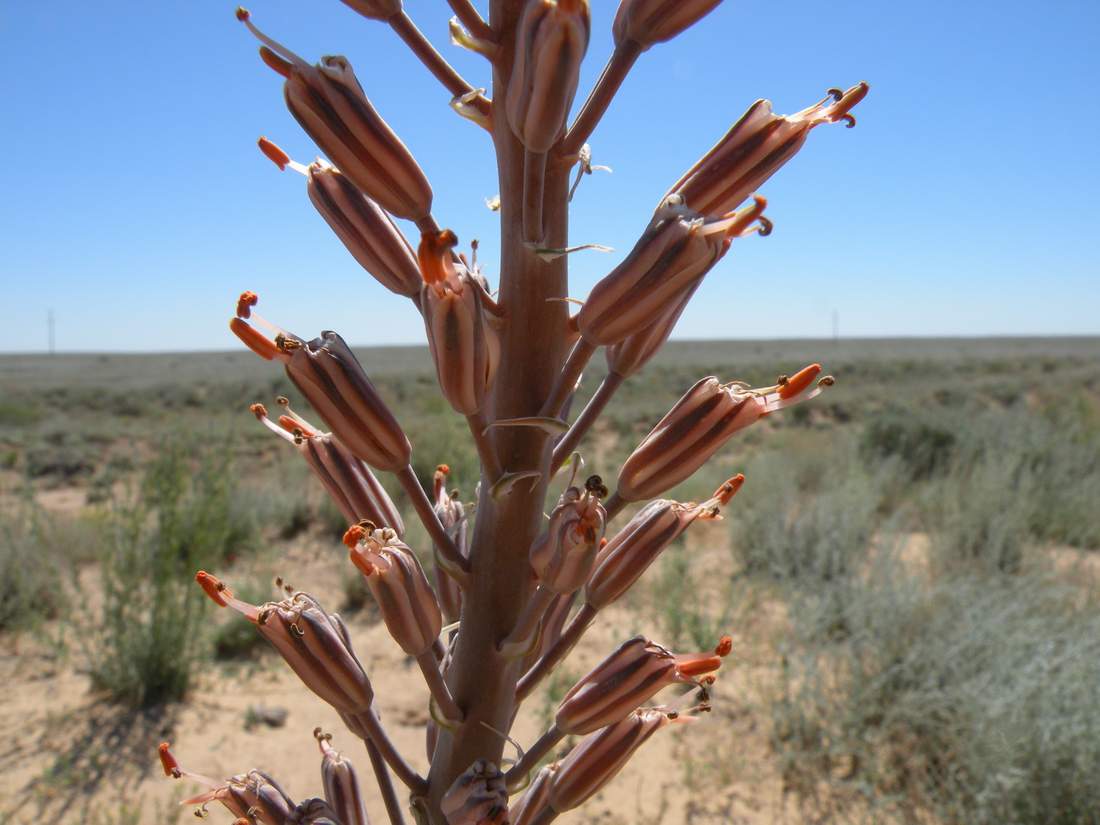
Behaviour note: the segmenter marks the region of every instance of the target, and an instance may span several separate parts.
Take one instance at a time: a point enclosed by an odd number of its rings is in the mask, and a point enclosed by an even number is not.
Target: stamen
[[[182,777],[182,772],[177,761],[170,751],[170,744],[167,742],[162,742],[158,748],[159,757],[166,776],[178,779]]]
[[[428,232],[422,234],[417,254],[422,276],[425,282],[429,284],[441,284],[446,281],[449,274],[447,264],[449,253],[458,243],[458,239],[454,232],[447,228],[436,233]]]
[[[276,358],[285,358],[285,354],[281,352],[273,341],[257,331],[247,323],[238,317],[233,317],[229,323],[230,329],[250,350],[266,360],[272,360]]]
[[[733,644],[732,637],[728,635],[724,635],[720,639],[714,650],[715,655],[723,658],[729,655],[732,651]]]
[[[728,238],[742,237],[755,231],[762,231],[752,227],[752,223],[760,219],[767,206],[767,200],[763,196],[754,195],[752,204],[729,214],[722,219],[705,224],[702,231],[706,235],[724,232]],[[769,221],[767,228],[762,234],[769,234],[771,230],[771,225]]]
[[[257,293],[247,290],[240,294],[237,304],[236,313],[237,317],[244,319],[248,319],[251,315],[251,308],[257,305],[259,299]]]
[[[377,568],[365,554],[352,549],[349,553],[350,559],[357,569],[368,577],[375,574]]]
[[[287,415],[303,429],[303,432],[311,436],[323,432],[321,428],[317,427],[303,417],[296,413],[290,406],[290,402],[288,398],[284,396],[277,396],[276,403],[283,407]],[[283,416],[280,416],[280,424],[282,421]]]
[[[260,151],[282,171],[288,167],[308,178],[310,171],[310,167],[295,161],[279,146],[262,135],[257,142]]]
[[[309,64],[294,52],[266,35],[252,23],[249,11],[242,7],[237,7],[236,16],[260,42],[268,46],[272,51],[299,66],[308,66]]]
[[[744,474],[738,473],[723,483],[715,493],[713,498],[721,505],[726,505],[733,498],[743,485],[745,478]]]
[[[353,551],[363,539],[368,535],[368,530],[363,526],[358,524],[350,526],[345,532],[342,538],[343,544]]]
[[[233,599],[233,593],[227,586],[216,577],[204,571],[200,571],[195,574],[195,580],[202,588],[209,598],[221,607],[225,607],[229,606],[229,599]]]
[[[778,394],[781,399],[786,400],[796,397],[810,387],[822,370],[821,365],[815,363],[804,368],[785,381],[780,383]]]

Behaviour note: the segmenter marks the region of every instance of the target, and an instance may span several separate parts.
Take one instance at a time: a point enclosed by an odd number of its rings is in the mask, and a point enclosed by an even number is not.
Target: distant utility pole
[[[839,313],[837,309],[833,309],[832,314],[832,334],[834,345],[839,342]]]
[[[48,351],[50,355],[55,355],[55,325],[54,312],[51,307],[48,311],[47,325],[48,327]]]

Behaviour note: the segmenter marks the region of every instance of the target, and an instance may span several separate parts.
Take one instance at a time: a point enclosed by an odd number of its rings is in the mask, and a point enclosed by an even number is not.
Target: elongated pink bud
[[[402,0],[341,0],[365,18],[386,21],[402,12]]]
[[[572,485],[563,493],[551,514],[547,529],[533,544],[530,551],[530,561],[540,583],[556,593],[568,594],[581,587],[590,573],[605,529],[606,513],[599,499],[608,493],[599,476],[591,476],[586,482],[584,492]]]
[[[323,152],[358,188],[392,214],[415,221],[429,217],[433,193],[422,171],[406,147],[368,101],[347,59],[341,56],[324,56],[314,66],[262,33],[246,15],[238,17],[264,45],[260,50],[263,61],[286,78],[284,94],[290,112]],[[363,6],[369,9],[377,4],[368,3]]]
[[[532,825],[536,822],[537,818],[548,805],[550,788],[560,764],[555,762],[544,766],[540,769],[523,795],[512,807],[510,813],[511,825]]]
[[[433,476],[434,510],[448,536],[450,536],[460,554],[468,556],[467,530],[468,526],[464,505],[458,497],[457,491],[447,491],[446,484],[450,471],[449,465],[443,464],[437,466]],[[435,566],[435,582],[441,610],[448,623],[457,621],[461,612],[462,592],[457,582],[441,568],[437,562]],[[441,552],[437,546],[436,559]]]
[[[358,263],[387,289],[399,295],[418,296],[422,284],[415,254],[411,245],[383,208],[359,190],[346,175],[330,166],[314,163],[309,167],[307,191],[314,206]]]
[[[676,656],[664,647],[638,635],[624,643],[588,674],[575,684],[560,702],[555,723],[560,732],[576,735],[585,734],[620,721],[663,689],[675,683],[695,684],[699,677],[717,670],[722,664],[718,651],[730,652],[722,645],[713,652]]]
[[[442,628],[442,615],[435,596],[416,557],[408,546],[402,542],[391,529],[371,529],[370,525],[352,527],[345,535],[345,542],[349,547],[351,560],[364,576],[390,633],[407,654],[416,657],[431,649]]]
[[[590,31],[588,0],[526,0],[516,32],[515,56],[505,98],[505,113],[513,133],[530,152],[546,153],[562,133],[578,86],[580,66],[588,46]]]
[[[314,797],[304,800],[297,805],[291,815],[286,821],[286,825],[344,825],[344,821],[333,807],[326,800]]]
[[[352,762],[331,746],[331,736],[318,730],[314,730],[322,755],[321,772],[325,798],[335,813],[337,820],[344,825],[369,825],[365,805],[356,771]]]
[[[660,311],[655,321],[616,344],[606,347],[605,354],[609,370],[625,379],[639,371],[660,349],[668,339],[680,317],[701,282],[700,278],[695,284],[684,291],[679,298]]]
[[[706,153],[669,191],[682,196],[689,207],[704,214],[719,214],[735,208],[800,150],[811,130],[820,124],[844,121],[851,127],[856,121],[849,111],[867,95],[869,84],[862,82],[844,91],[833,89],[825,99],[795,114],[784,116],[774,114],[770,100],[758,100],[711,150]]]
[[[633,42],[645,49],[655,43],[670,40],[713,10],[722,0],[621,0],[612,28],[615,44],[620,47],[627,42]]]
[[[713,375],[697,382],[658,423],[628,458],[619,475],[618,495],[625,501],[636,501],[659,495],[689,477],[738,431],[754,423],[768,413],[813,397],[832,382],[831,377],[821,378],[814,390],[786,397],[781,396],[782,385],[755,390],[742,383],[721,384]]]
[[[659,321],[683,299],[728,250],[731,239],[762,230],[768,223],[758,224],[767,202],[759,197],[752,206],[740,212],[711,219],[684,206],[679,196],[671,196],[658,208],[644,233],[624,261],[594,286],[575,320],[582,336],[595,346],[616,344]]]
[[[499,357],[499,339],[496,330],[490,323],[488,313],[494,305],[478,279],[474,278],[464,263],[454,261],[450,252],[458,241],[452,231],[424,234],[417,253],[424,283],[421,292],[421,308],[424,316],[426,332],[441,391],[455,410],[465,415],[473,415],[480,410],[494,376]]]
[[[440,807],[449,825],[508,825],[508,793],[503,775],[494,763],[482,759],[476,761],[461,775],[455,780],[442,799]]]

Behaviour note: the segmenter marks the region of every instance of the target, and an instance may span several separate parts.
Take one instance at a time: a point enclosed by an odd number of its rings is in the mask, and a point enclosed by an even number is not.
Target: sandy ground
[[[42,822],[169,823],[190,819],[178,801],[202,790],[195,783],[165,779],[156,760],[156,744],[168,738],[185,768],[218,778],[260,767],[277,777],[295,799],[321,794],[318,750],[310,732],[318,726],[334,734],[334,744],[354,760],[368,789],[373,786],[365,754],[331,708],[305,689],[275,654],[238,666],[209,665],[188,703],[150,714],[123,713],[92,695],[87,677],[80,673],[79,638],[73,637],[61,657],[46,631],[33,638],[6,638],[0,653],[0,678],[4,684],[0,717],[0,821],[14,825],[37,825]],[[779,603],[735,606],[735,650],[722,671],[712,711],[697,724],[660,731],[602,794],[560,820],[615,825],[685,822],[743,824],[804,821],[787,803],[769,745],[769,724],[763,697],[776,664],[773,640],[786,621]],[[423,736],[427,694],[419,671],[391,640],[383,624],[365,612],[349,620],[355,646],[374,685],[383,722],[406,757],[421,771],[426,771]],[[621,641],[638,632],[661,641],[654,605],[608,608],[562,667],[566,673],[579,677]],[[279,566],[296,586],[338,604],[344,553],[307,539],[291,545]],[[716,583],[728,581],[725,525],[698,523],[688,536],[693,568],[717,574],[703,579]],[[530,697],[512,733],[520,743],[532,743],[548,722],[552,706],[544,693]],[[287,709],[289,715],[283,727],[245,727],[250,706]],[[367,791],[369,812],[375,824],[387,821],[378,795]],[[70,509],[80,497],[60,491],[45,503],[57,509]],[[706,600],[729,598],[728,593],[703,589],[691,597]],[[228,812],[215,805],[210,822],[231,822]]]

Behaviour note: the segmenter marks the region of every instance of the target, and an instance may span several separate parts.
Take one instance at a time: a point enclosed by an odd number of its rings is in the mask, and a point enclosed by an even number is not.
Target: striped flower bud
[[[253,770],[222,781],[188,771],[181,767],[171,751],[169,743],[160,743],[158,752],[166,775],[177,779],[186,778],[208,787],[207,791],[184,800],[180,804],[200,806],[197,815],[204,818],[209,802],[220,802],[234,817],[242,817],[262,825],[293,825],[292,820],[295,804],[275,779],[263,771]]]
[[[657,496],[689,477],[736,433],[770,413],[815,396],[833,381],[830,377],[822,378],[815,389],[807,392],[822,368],[815,363],[774,387],[753,389],[740,382],[722,384],[713,376],[702,379],[688,391],[643,440],[626,461],[619,474],[617,494],[623,501],[636,501]]]
[[[605,348],[605,355],[609,371],[625,379],[639,371],[660,349],[669,338],[682,313],[693,296],[701,280],[700,279],[660,312],[655,321],[617,343]]]
[[[286,599],[257,606],[239,600],[215,577],[201,570],[196,576],[196,580],[211,599],[221,606],[228,606],[243,614],[275,648],[308,688],[343,714],[368,712],[373,699],[372,687],[346,636],[340,630],[337,617],[327,614],[313,597],[303,592],[292,592]]]
[[[669,192],[680,194],[690,208],[704,214],[717,214],[735,208],[800,150],[811,130],[820,124],[844,121],[851,127],[856,123],[849,111],[867,95],[869,84],[862,82],[844,91],[830,88],[828,96],[821,101],[795,114],[783,116],[774,114],[770,100],[756,101],[722,139],[682,176]]]
[[[591,476],[586,482],[584,491],[571,485],[561,496],[551,515],[546,531],[533,543],[530,552],[530,561],[540,583],[555,593],[568,594],[582,586],[591,571],[605,528],[607,514],[599,500],[608,493],[599,476]]]
[[[560,702],[554,725],[563,733],[574,735],[586,734],[603,727],[617,723],[664,688],[677,683],[696,684],[699,677],[717,670],[721,665],[721,658],[731,650],[725,640],[720,641],[714,652],[682,655],[675,655],[662,646],[637,635],[624,643],[588,674],[573,686]]]
[[[286,78],[284,94],[290,112],[323,152],[355,186],[393,215],[416,221],[426,219],[430,214],[433,195],[430,185],[410,152],[368,101],[346,57],[325,55],[316,65],[311,65],[296,54],[265,35],[254,26],[247,11],[239,8],[238,17],[264,45],[259,52],[265,63]]]
[[[328,802],[323,799],[314,797],[303,801],[298,804],[287,821],[287,825],[346,825],[344,821]]]
[[[559,815],[582,804],[614,778],[639,747],[660,729],[671,723],[691,721],[694,717],[658,708],[639,708],[617,723],[588,736],[563,759],[551,782],[548,797],[548,806]]]
[[[505,100],[505,115],[515,136],[530,152],[543,153],[550,149],[563,131],[578,85],[580,67],[588,45],[590,30],[589,8],[587,0],[526,0],[517,28],[515,55]]]
[[[621,0],[612,28],[615,44],[619,48],[629,41],[645,49],[658,42],[668,41],[692,25],[716,7],[722,0]]]
[[[548,804],[550,788],[559,766],[556,762],[544,766],[538,772],[520,799],[513,805],[510,813],[511,819],[511,825],[533,825],[538,821],[537,817],[541,814]]]
[[[402,0],[341,0],[348,6],[366,18],[384,21],[388,20],[402,12]]]
[[[766,205],[764,198],[757,198],[751,207],[714,219],[686,208],[678,195],[670,197],[658,208],[644,233],[624,261],[596,284],[575,319],[582,337],[593,345],[613,345],[655,323],[683,299],[728,250],[732,239],[757,232],[768,234],[770,223],[761,217]]]
[[[450,470],[448,465],[442,464],[437,466],[433,476],[434,510],[444,529],[451,538],[459,552],[465,556],[468,552],[467,536],[468,524],[463,504],[454,490],[449,492],[446,488],[446,483]],[[461,612],[462,592],[457,582],[436,563],[435,581],[441,609],[448,624],[457,621]],[[436,547],[436,557],[439,557],[440,549]]]
[[[455,410],[467,416],[479,413],[494,376],[499,357],[499,339],[487,316],[497,309],[491,298],[463,262],[454,261],[451,251],[457,244],[457,237],[449,230],[423,235],[418,252],[420,270],[424,281],[421,293],[421,304],[427,336],[442,393]]]
[[[745,478],[740,473],[723,484],[711,499],[701,504],[683,503],[662,499],[649,502],[613,537],[599,553],[593,570],[585,586],[585,602],[595,610],[601,610],[624,595],[668,546],[697,519],[719,518],[718,507],[727,503],[740,488]]]
[[[387,529],[372,529],[374,525],[356,525],[349,529],[343,539],[349,548],[351,560],[365,577],[369,588],[377,603],[390,634],[407,654],[416,657],[431,649],[442,628],[442,618],[439,606],[418,560],[409,547],[400,540],[394,531]]]
[[[314,731],[322,754],[321,773],[325,799],[335,814],[335,819],[343,825],[369,825],[364,801],[355,769],[352,763],[331,746],[331,735],[323,734],[319,729]]]
[[[508,825],[508,793],[503,775],[494,763],[480,758],[457,778],[445,794],[439,806],[449,825]]]
[[[273,432],[296,447],[346,520],[351,523],[365,520],[394,529],[402,537],[404,533],[404,525],[400,513],[387,492],[367,465],[351,453],[330,433],[324,433],[291,410],[287,399],[280,397],[279,402],[285,406],[286,414],[279,416],[277,424],[267,417],[267,411],[262,404],[253,404],[250,408],[254,415]]]

